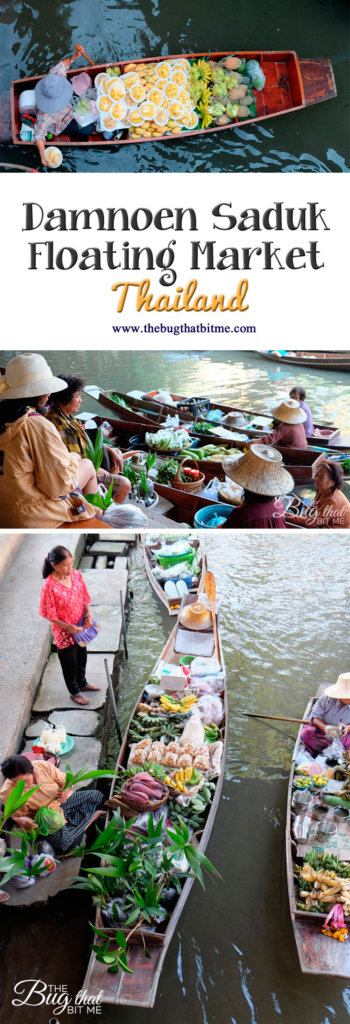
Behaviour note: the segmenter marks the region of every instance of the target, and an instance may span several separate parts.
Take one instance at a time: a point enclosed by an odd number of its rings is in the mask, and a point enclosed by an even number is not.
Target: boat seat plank
[[[184,629],[179,626],[176,636],[174,649],[176,653],[183,655],[195,655],[207,657],[211,657],[214,652],[214,640],[213,633],[200,632]]]

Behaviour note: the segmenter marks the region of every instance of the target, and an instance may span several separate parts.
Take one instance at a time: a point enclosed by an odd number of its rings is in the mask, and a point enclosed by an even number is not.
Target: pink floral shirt
[[[39,615],[51,621],[56,619],[76,626],[83,616],[84,611],[91,600],[81,573],[76,570],[72,570],[71,579],[71,589],[65,586],[51,575],[44,581],[41,591],[39,609]],[[73,636],[60,627],[52,624],[53,635],[56,646],[60,649],[65,648],[74,643]]]

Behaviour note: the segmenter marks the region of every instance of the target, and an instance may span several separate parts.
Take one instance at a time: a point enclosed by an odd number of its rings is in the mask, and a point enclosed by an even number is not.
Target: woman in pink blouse
[[[87,705],[89,702],[82,691],[100,689],[86,682],[87,649],[76,644],[73,638],[74,634],[91,626],[93,622],[93,616],[90,609],[90,598],[81,573],[74,569],[72,556],[67,548],[58,545],[49,552],[44,562],[43,571],[44,581],[41,592],[39,608],[39,614],[51,622],[53,634],[65,682],[72,700],[79,705]],[[83,618],[83,625],[78,625]]]

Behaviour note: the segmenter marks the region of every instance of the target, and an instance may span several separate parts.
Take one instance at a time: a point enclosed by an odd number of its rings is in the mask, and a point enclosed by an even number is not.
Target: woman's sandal
[[[81,706],[85,706],[89,704],[89,700],[86,698],[80,693],[76,695],[70,695],[72,700],[77,704]]]

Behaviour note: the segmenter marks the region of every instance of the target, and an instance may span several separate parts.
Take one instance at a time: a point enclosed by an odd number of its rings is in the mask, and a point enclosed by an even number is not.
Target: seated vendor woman
[[[81,55],[86,56],[82,45],[76,44],[74,54],[64,59],[52,68],[48,74],[39,81],[35,88],[35,98],[37,110],[37,116],[34,130],[35,142],[39,152],[42,164],[46,166],[44,141],[49,134],[56,136],[64,132],[70,134],[87,134],[86,129],[80,129],[73,117],[72,99],[73,95],[73,86],[67,79],[67,72],[71,66]],[[92,128],[88,126],[88,134]]]
[[[301,408],[306,414],[306,418],[304,425],[305,432],[307,437],[311,437],[314,433],[314,425],[311,410],[306,400],[306,392],[301,386],[294,386],[289,393],[289,397],[299,403]]]
[[[225,474],[232,480],[244,488],[242,503],[234,508],[221,528],[226,529],[266,529],[285,528],[285,517],[284,508],[278,497],[287,493],[293,489],[294,481],[291,475],[283,466],[282,455],[273,448],[256,442],[250,448],[248,452],[237,459],[230,457],[225,458],[222,464]]]
[[[12,359],[7,365],[5,374],[0,379],[0,526],[12,528],[51,528],[82,519],[86,520],[96,515],[96,509],[82,495],[97,493],[96,475],[92,462],[86,458],[80,460],[74,452],[68,452],[55,427],[44,417],[43,412],[50,394],[60,391],[65,387],[60,378],[54,377],[45,359],[37,353],[26,353]]]
[[[350,503],[341,490],[343,482],[343,469],[338,462],[327,459],[325,455],[321,455],[317,461],[313,470],[316,492],[316,496],[304,514],[294,514],[290,510],[286,516],[286,521],[305,528],[350,528]]]
[[[292,399],[288,398],[275,407],[271,410],[274,420],[274,429],[259,439],[263,444],[270,445],[276,445],[284,447],[308,448],[304,424],[307,418],[306,413],[300,406],[299,402]]]
[[[84,458],[88,441],[88,437],[82,426],[76,418],[81,404],[84,381],[77,377],[60,375],[60,379],[67,385],[64,390],[51,396],[50,406],[46,414],[47,419],[56,427],[68,451],[76,453],[79,458]],[[130,491],[131,486],[128,479],[122,475],[123,463],[122,454],[119,449],[103,444],[103,453],[109,472],[102,468],[97,471],[97,479],[108,488],[113,480],[113,490],[112,495],[115,503],[123,503]]]
[[[309,725],[304,726],[301,735],[304,744],[309,753],[314,756],[323,751],[332,743],[335,735],[339,736],[341,742],[345,749],[350,749],[350,673],[344,673],[339,675],[336,683],[326,689],[324,695],[317,700],[312,709]]]
[[[49,835],[49,842],[58,856],[64,855],[82,842],[84,833],[97,818],[105,813],[101,808],[104,802],[103,794],[99,790],[80,789],[75,792],[71,789],[65,789],[66,775],[46,760],[31,761],[24,755],[17,755],[6,758],[1,765],[1,771],[6,781],[0,791],[1,800],[5,803],[11,792],[19,781],[23,780],[25,784],[24,792],[38,786],[21,808],[12,815],[15,824],[29,833],[32,828],[37,829],[34,819],[39,808],[45,807],[59,812],[62,817],[62,827]]]

